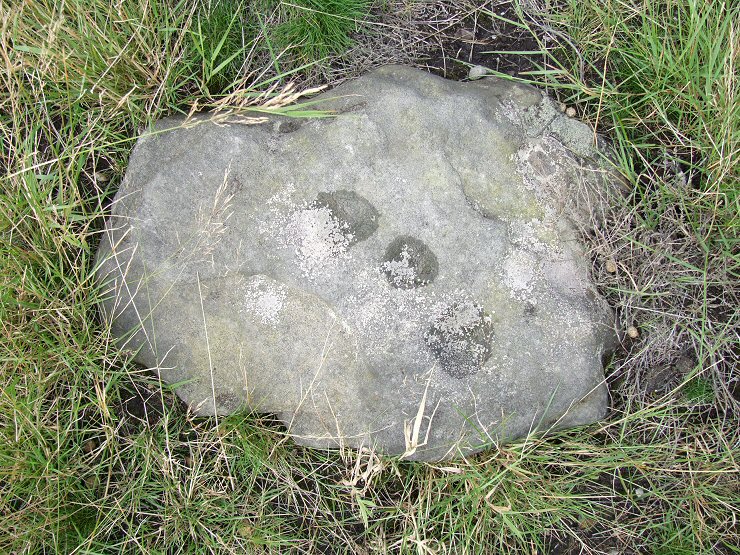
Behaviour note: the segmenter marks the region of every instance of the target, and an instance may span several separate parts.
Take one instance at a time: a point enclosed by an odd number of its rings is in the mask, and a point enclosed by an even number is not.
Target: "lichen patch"
[[[504,266],[504,282],[510,290],[513,297],[522,300],[528,300],[532,294],[537,275],[536,262],[533,257],[523,250],[516,250],[509,255],[506,260]]]
[[[246,287],[243,308],[251,315],[262,323],[275,327],[279,324],[280,316],[285,304],[287,296],[287,291],[285,285],[272,281],[264,276],[255,276]]]
[[[332,213],[328,207],[305,208],[295,212],[287,225],[288,242],[294,246],[299,266],[304,275],[309,275],[322,267],[327,263],[347,252],[348,248],[352,241],[353,236]]]

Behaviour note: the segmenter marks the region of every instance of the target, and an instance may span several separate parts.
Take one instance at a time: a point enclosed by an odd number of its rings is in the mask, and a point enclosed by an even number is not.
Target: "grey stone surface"
[[[207,113],[188,121],[175,117],[161,121],[138,141],[98,252],[99,278],[108,296],[102,306],[122,347],[136,351],[135,360],[157,371],[199,415],[225,414],[246,406],[279,415],[297,442],[310,446],[364,446],[413,459],[436,460],[472,453],[488,443],[521,437],[531,431],[590,423],[602,417],[608,405],[601,358],[615,343],[611,312],[593,288],[577,228],[588,224],[610,179],[599,163],[592,129],[561,114],[557,106],[536,89],[491,78],[466,83],[450,82],[415,69],[391,65],[323,94],[323,108],[336,111],[337,117],[299,120],[268,116],[262,125],[216,124]]]

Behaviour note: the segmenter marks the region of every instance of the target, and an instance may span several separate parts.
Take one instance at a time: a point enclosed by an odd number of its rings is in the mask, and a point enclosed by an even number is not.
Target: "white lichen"
[[[346,253],[353,237],[339,221],[335,218],[330,209],[323,207],[316,207],[296,211],[292,216],[286,228],[288,242],[295,247],[295,252],[300,269],[306,276],[321,268],[333,259]]]
[[[279,319],[287,298],[286,286],[274,282],[263,276],[255,276],[247,286],[245,293],[244,305],[244,309],[263,324],[275,326],[279,323]]]
[[[413,283],[417,278],[417,271],[411,261],[411,255],[409,251],[408,245],[404,245],[400,253],[400,257],[396,257],[390,260],[383,262],[381,266],[383,270],[398,288],[406,284]]]

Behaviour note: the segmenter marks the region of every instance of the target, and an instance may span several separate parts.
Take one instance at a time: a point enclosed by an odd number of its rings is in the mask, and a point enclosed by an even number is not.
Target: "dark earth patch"
[[[533,51],[539,50],[539,46],[528,30],[509,22],[517,20],[517,16],[509,1],[499,4],[493,4],[490,9],[501,19],[479,12],[471,15],[461,22],[442,30],[438,35],[439,47],[430,52],[424,62],[431,72],[449,79],[460,80],[467,78],[470,65],[480,65],[499,72],[514,76],[536,69],[531,58],[516,52]]]
[[[143,385],[135,382],[131,382],[124,385],[119,386],[119,402],[115,407],[121,420],[121,431],[123,435],[133,435],[144,429],[150,429],[156,426],[164,413],[164,407],[162,397],[163,393],[158,386],[150,385]],[[179,404],[173,397],[168,401]]]

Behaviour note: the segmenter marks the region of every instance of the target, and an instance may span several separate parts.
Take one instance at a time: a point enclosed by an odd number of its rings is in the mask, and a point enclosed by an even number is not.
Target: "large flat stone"
[[[591,283],[577,227],[587,226],[600,192],[611,185],[588,127],[563,115],[536,89],[493,78],[460,84],[402,66],[388,66],[322,95],[322,108],[336,110],[336,117],[300,120],[269,116],[261,125],[219,125],[206,113],[187,122],[179,117],[164,119],[138,141],[98,253],[100,279],[108,293],[103,309],[121,346],[137,351],[136,360],[158,372],[199,415],[226,414],[245,406],[279,415],[299,444],[311,446],[366,446],[415,459],[435,460],[474,452],[490,442],[518,438],[533,430],[578,425],[601,419],[608,406],[601,358],[614,345],[612,314]]]

